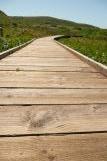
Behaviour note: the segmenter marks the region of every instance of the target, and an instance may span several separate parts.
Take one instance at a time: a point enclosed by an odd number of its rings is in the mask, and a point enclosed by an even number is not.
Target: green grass
[[[103,64],[107,65],[107,40],[93,39],[81,37],[82,38],[77,37],[79,38],[71,37],[73,38],[61,38],[59,41],[64,44],[76,50],[89,57]]]

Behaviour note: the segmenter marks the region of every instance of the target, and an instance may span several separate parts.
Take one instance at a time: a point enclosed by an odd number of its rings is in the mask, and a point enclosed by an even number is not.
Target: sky
[[[0,0],[0,9],[10,16],[50,16],[73,21],[80,23],[84,23],[89,24],[100,27],[105,28],[107,28],[107,0]]]

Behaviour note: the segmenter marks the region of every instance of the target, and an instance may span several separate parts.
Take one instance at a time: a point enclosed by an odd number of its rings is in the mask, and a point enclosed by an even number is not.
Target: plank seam
[[[107,103],[81,103],[77,104],[0,104],[0,106],[58,106],[56,105],[60,106],[64,106],[75,105],[107,105]]]
[[[7,137],[24,137],[37,136],[59,136],[72,135],[81,135],[94,134],[98,134],[107,133],[107,130],[103,131],[89,131],[75,132],[68,132],[54,133],[45,133],[31,134],[12,134],[0,135],[0,138]]]
[[[59,89],[57,90],[62,89],[60,90],[65,89],[77,89],[75,90],[80,89],[85,89],[83,90],[92,89],[97,89],[95,90],[99,89],[97,90],[106,89],[107,89],[107,88],[104,87],[100,88],[92,87],[94,88],[90,87],[90,88],[85,87],[87,88],[80,87],[82,88],[77,88],[73,87],[75,88],[63,87],[58,86],[60,87],[12,87],[14,86],[10,87],[6,86],[8,87],[0,87],[0,89]]]

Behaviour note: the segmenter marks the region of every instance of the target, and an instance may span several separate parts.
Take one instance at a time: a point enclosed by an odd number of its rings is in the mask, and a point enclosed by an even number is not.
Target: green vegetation
[[[0,52],[16,46],[25,42],[33,38],[37,38],[46,36],[55,35],[68,35],[72,38],[64,38],[60,39],[61,42],[71,47],[96,60],[102,63],[107,64],[107,29],[100,29],[100,28],[85,24],[80,24],[73,22],[50,17],[10,17],[1,11],[0,12],[0,25],[3,29],[3,36],[1,33],[0,40]]]
[[[33,38],[33,37],[30,33],[30,32],[26,30],[26,31],[19,27],[15,26],[17,24],[13,23],[12,22],[11,17],[9,17],[4,13],[1,11],[0,12],[0,27],[4,28],[3,29],[3,35],[2,35],[0,30],[0,52],[16,46],[21,44]],[[29,32],[29,34],[26,33]]]
[[[86,38],[77,38],[74,37],[70,38],[62,38],[59,40],[60,42],[65,44],[70,47],[75,49],[75,50],[79,51],[85,55],[99,62],[107,65],[107,40],[94,39]]]
[[[81,27],[77,28],[76,27],[76,31],[75,33],[77,34],[71,34],[71,37],[69,38],[61,38],[59,41],[64,44],[67,45],[72,48],[76,50],[93,59],[97,61],[106,65],[107,65],[107,29],[102,29],[94,27],[88,27],[82,28],[84,27]],[[77,30],[78,29],[78,33]]]
[[[10,17],[1,11],[0,12],[0,27],[4,28],[3,29],[3,33],[4,33],[3,37],[0,37],[0,51],[3,51],[18,45],[29,40],[33,38],[37,38],[46,36],[63,34],[64,35],[72,35],[77,36],[81,34],[80,31],[83,32],[83,31],[87,33],[87,30],[93,30],[98,29],[92,26],[83,24],[79,24],[69,21],[59,19],[50,17]]]
[[[14,47],[20,45],[25,42],[29,41],[31,39],[28,37],[20,37],[16,38],[18,37],[11,37],[13,38],[8,37],[10,38],[5,39],[7,38],[0,38],[0,51],[4,51]]]

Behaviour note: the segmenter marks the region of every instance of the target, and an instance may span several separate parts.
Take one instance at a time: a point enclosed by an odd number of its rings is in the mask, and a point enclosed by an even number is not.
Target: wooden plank
[[[41,72],[43,71],[39,72],[35,72],[37,71],[31,72],[33,71],[29,72],[19,71],[21,70],[17,71],[19,70],[15,71],[0,71],[0,76],[5,78],[6,77],[10,77],[10,75],[13,76],[17,76],[15,77],[20,76],[24,76],[28,77],[29,74],[29,77],[33,78],[34,76],[34,78],[39,77],[43,77],[41,76],[46,77],[52,77],[53,75],[53,78],[58,78],[56,77],[63,78],[65,77],[70,78],[74,79],[73,78],[75,79],[77,78],[84,79],[88,78],[90,79],[95,78],[99,80],[100,79],[107,80],[107,78],[99,73],[93,73],[86,71],[88,72]],[[2,79],[1,77],[0,79]]]
[[[45,105],[39,106],[41,105],[27,106],[0,106],[0,135],[12,135],[33,134],[42,134],[69,133],[80,132],[103,131],[107,131],[107,104],[92,104],[90,105]]]
[[[24,65],[22,66],[26,65],[33,66],[31,65],[42,66],[59,66],[60,67],[61,66],[70,67],[74,66],[72,67],[88,67],[88,65],[86,64],[81,64],[80,62],[80,64],[76,62],[74,63],[68,62],[67,64],[67,61],[55,62],[54,60],[53,62],[41,61],[40,62],[35,60],[33,61],[25,61],[21,60],[20,62],[16,60],[17,61],[12,60],[14,61],[4,61],[3,63],[3,60],[0,64],[1,65]]]
[[[54,71],[58,72],[57,71],[65,72],[63,71],[68,72],[70,71],[75,72],[92,72],[96,73],[97,71],[93,68],[89,67],[91,66],[88,67],[70,66],[71,67],[67,66],[43,66],[29,65],[0,65],[0,70],[4,71],[7,70],[12,71],[10,70],[14,71],[18,71],[16,70],[22,71],[20,70],[24,71],[22,70],[27,71],[49,71],[54,72],[52,71],[56,72]]]
[[[32,136],[26,137],[4,138],[0,138],[0,161],[27,161],[76,161],[85,161],[83,160],[90,161],[107,161],[107,133],[105,134],[93,134],[73,135],[65,136],[67,135],[59,136]]]
[[[0,87],[22,87],[47,88],[92,88],[96,89],[97,88],[107,88],[107,79],[103,79],[104,77],[98,73],[93,73],[69,72],[26,72],[6,71],[0,71]]]
[[[39,61],[47,61],[48,63],[48,59],[50,63],[52,60],[52,58],[54,62],[56,59],[56,63],[58,61],[62,62],[60,61],[64,62],[63,61],[71,62],[70,58],[71,60],[72,58],[72,63],[80,63],[82,62],[76,59],[71,57],[66,57],[68,56],[64,57],[60,57],[50,56],[52,57],[47,56],[43,55],[45,56],[33,56],[35,55],[31,56],[27,55],[28,56],[12,56],[7,58],[9,59],[6,60],[5,58],[5,62],[6,61],[10,60],[11,62],[12,58],[14,61],[14,59],[19,60],[20,59],[28,61],[27,59],[29,59],[31,61],[38,61],[39,58]],[[83,61],[82,65],[84,63]]]
[[[48,57],[53,58],[53,57],[60,58],[77,58],[68,52],[67,54],[65,51],[57,51],[45,52],[47,53],[42,52],[38,51],[40,52],[33,50],[35,51],[30,50],[28,51],[24,50],[26,51],[16,52],[8,57],[27,57],[25,56],[32,57],[41,57],[50,58]]]
[[[70,89],[32,89],[27,89],[23,88],[15,89],[7,88],[9,89],[1,88],[0,91],[0,104],[37,104],[77,104],[102,103],[107,103],[107,89]]]
[[[40,46],[37,50],[35,45],[33,49],[32,48],[28,48],[28,50],[25,49],[27,48],[22,49],[20,53],[20,51],[15,52],[14,54],[10,55],[10,57],[14,57],[17,56],[15,57],[20,56],[21,57],[25,56],[29,56],[33,57],[31,56],[38,57],[50,57],[65,58],[69,58],[67,57],[72,58],[78,59],[77,58],[74,54],[73,54],[64,49],[63,51],[61,47],[60,50],[56,49],[56,50],[52,48],[50,51],[48,46],[47,52],[43,49],[42,51]]]
[[[80,60],[76,58],[74,58],[70,59],[69,57],[67,58],[68,57],[64,58],[50,57],[46,57],[45,60],[43,56],[43,59],[41,56],[40,58],[36,57],[20,57],[22,58],[18,57],[17,56],[17,60],[16,57],[7,57],[4,59],[0,61],[3,62],[13,61],[11,62],[16,61],[20,61],[18,62],[23,61],[27,61],[25,62],[31,61],[38,62],[36,61],[41,62],[60,62],[58,63],[67,61],[69,63],[75,63],[75,62],[88,65],[89,64],[87,64]]]
[[[6,58],[2,60],[1,61],[0,65],[35,65],[39,66],[37,65],[42,66],[71,66],[88,67],[88,64],[85,63],[77,59],[76,61],[72,61],[69,59],[65,59],[47,58],[43,59],[45,58],[31,58],[27,57],[23,58],[22,56],[21,60],[19,56],[19,59],[17,56],[17,60],[15,57],[9,57],[7,58]]]

